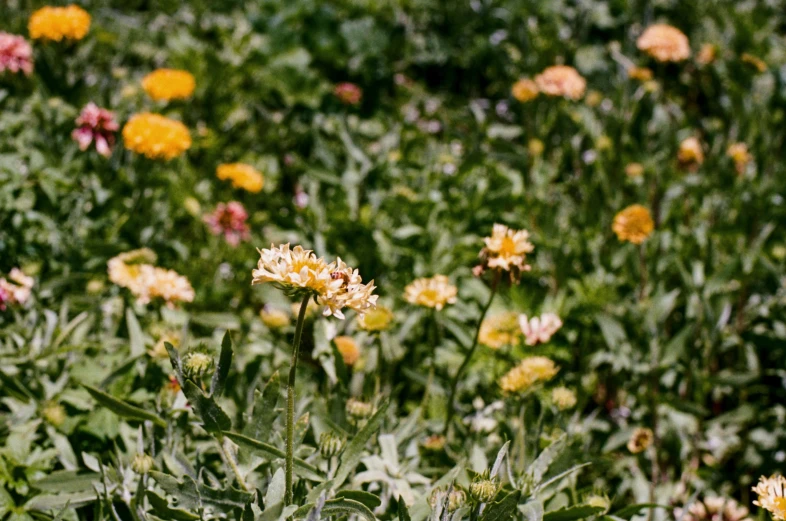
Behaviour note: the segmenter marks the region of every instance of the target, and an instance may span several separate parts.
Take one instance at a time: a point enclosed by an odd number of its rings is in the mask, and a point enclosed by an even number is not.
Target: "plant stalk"
[[[305,316],[311,294],[307,294],[304,298],[301,304],[298,316],[293,344],[293,348],[292,359],[288,378],[287,397],[286,434],[286,456],[285,479],[285,506],[293,504],[293,472],[294,450],[294,426],[295,404],[295,388],[297,364],[305,319]]]

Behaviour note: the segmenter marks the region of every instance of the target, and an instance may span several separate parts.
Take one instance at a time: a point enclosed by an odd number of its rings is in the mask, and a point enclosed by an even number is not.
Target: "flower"
[[[644,169],[643,165],[639,163],[634,162],[626,165],[625,169],[625,173],[628,177],[633,178],[640,177],[644,173]]]
[[[370,332],[374,332],[383,331],[389,328],[394,318],[393,311],[384,306],[379,305],[364,314],[357,317],[356,323],[360,329]]]
[[[539,157],[543,152],[545,147],[544,142],[536,138],[533,138],[528,141],[528,146],[527,146],[529,154],[534,157]]]
[[[556,405],[558,409],[563,410],[569,409],[575,406],[577,402],[577,400],[575,392],[565,387],[558,387],[553,389],[551,395],[552,402]]]
[[[775,520],[780,521],[786,520],[786,478],[781,475],[774,475],[768,478],[761,476],[757,485],[751,489],[758,495],[757,500],[753,501],[754,505],[761,507],[769,511]]]
[[[704,156],[701,143],[698,138],[692,136],[685,139],[680,143],[678,153],[678,160],[681,166],[696,168],[704,162]]]
[[[109,280],[117,285],[128,289],[137,299],[141,303],[145,304],[156,298],[162,298],[170,307],[179,302],[189,302],[193,301],[195,294],[189,280],[174,271],[152,266],[156,259],[155,253],[146,248],[134,250],[115,256],[107,262]]]
[[[713,44],[709,43],[704,43],[701,47],[697,55],[696,60],[699,64],[704,65],[710,64],[715,61],[717,54],[717,46]]]
[[[142,81],[142,88],[151,99],[158,101],[167,101],[175,99],[185,99],[190,97],[193,93],[195,89],[195,80],[193,75],[187,71],[174,69],[162,68],[154,71],[145,76]]]
[[[361,314],[375,307],[377,296],[372,294],[374,288],[373,281],[364,285],[358,271],[347,266],[340,258],[329,264],[309,250],[296,245],[292,250],[287,244],[276,247],[272,245],[270,249],[259,250],[260,256],[257,269],[252,271],[252,285],[268,282],[272,282],[288,293],[300,296],[305,292],[313,295],[318,303],[324,308],[323,313],[326,316],[332,315],[343,320],[342,308],[347,307]]]
[[[324,459],[328,460],[340,453],[344,444],[344,440],[331,431],[326,431],[321,433],[319,440],[319,447],[320,453]]]
[[[743,53],[740,57],[742,62],[752,66],[760,73],[766,72],[767,68],[767,64],[761,59],[751,54],[747,53]]]
[[[515,82],[511,89],[511,93],[515,99],[522,103],[528,102],[534,99],[538,96],[539,92],[538,86],[534,80],[523,78]]]
[[[631,453],[636,454],[640,453],[647,449],[652,444],[654,437],[653,431],[648,428],[639,427],[634,430],[627,444],[627,448]]]
[[[145,155],[148,159],[161,159],[170,160],[181,155],[190,148],[192,143],[189,131],[183,123],[152,113],[140,113],[131,117],[124,127],[122,133],[126,148],[136,153]]]
[[[370,417],[374,411],[373,404],[353,398],[349,398],[346,403],[345,408],[347,414],[353,422]]]
[[[491,268],[517,272],[530,270],[530,266],[525,263],[526,255],[534,250],[534,245],[529,242],[529,232],[525,230],[513,230],[502,224],[494,224],[491,236],[484,238],[485,247],[480,254],[484,266]]]
[[[248,215],[242,204],[236,201],[232,201],[226,204],[220,202],[213,212],[204,216],[203,219],[208,226],[212,234],[217,235],[223,234],[226,241],[233,247],[250,238],[250,229],[246,222]]]
[[[456,302],[457,298],[457,288],[450,283],[448,277],[441,275],[436,275],[430,278],[420,278],[415,280],[405,287],[404,299],[409,303],[440,310],[447,304],[452,304]]]
[[[22,72],[28,77],[33,71],[33,58],[32,49],[28,42],[21,36],[16,35],[5,32],[0,32],[0,73],[7,71],[14,73]]]
[[[650,68],[633,66],[628,69],[628,77],[635,80],[644,82],[653,79],[653,72]]]
[[[550,358],[540,356],[531,356],[523,359],[520,363],[505,374],[500,380],[499,384],[503,391],[512,393],[526,391],[536,384],[551,380],[557,373],[559,369]]]
[[[690,503],[687,509],[681,508],[675,508],[674,513],[676,519],[681,519],[684,521],[753,521],[749,516],[749,510],[733,499],[716,496],[708,496],[701,500],[696,500]]]
[[[148,291],[151,298],[161,297],[171,308],[176,302],[192,302],[195,296],[195,292],[188,279],[174,271],[158,267],[154,267],[151,273],[147,274],[146,272],[151,270],[144,269],[145,276],[149,278],[148,285]]]
[[[182,366],[184,374],[189,378],[198,378],[202,376],[212,369],[214,364],[213,357],[199,348],[196,350],[192,351],[184,355],[182,361]]]
[[[18,268],[13,268],[8,275],[10,281],[5,278],[0,277],[0,311],[6,310],[8,305],[24,305],[30,297],[34,279],[26,275]]]
[[[82,110],[75,122],[77,126],[72,133],[72,138],[78,143],[80,150],[85,151],[90,145],[94,141],[98,153],[105,157],[110,157],[115,140],[115,132],[120,128],[114,117],[114,113],[110,111],[99,107],[91,101]]]
[[[143,453],[137,453],[133,458],[131,466],[133,471],[138,474],[146,474],[152,470],[154,466],[154,461],[152,457],[147,454]]]
[[[572,67],[564,65],[559,65],[546,68],[543,72],[535,77],[535,81],[540,91],[549,96],[560,96],[575,100],[580,99],[584,94],[586,87],[586,80]]]
[[[490,479],[487,473],[485,473],[475,477],[469,487],[469,493],[471,498],[478,503],[486,503],[491,501],[495,496],[499,488],[498,482],[494,479]]]
[[[291,321],[290,315],[284,311],[273,307],[265,306],[260,312],[260,317],[263,323],[270,329],[281,329],[289,325]]]
[[[338,336],[332,339],[343,359],[345,365],[349,366],[353,366],[360,356],[360,350],[357,344],[353,338],[349,336]]]
[[[432,434],[422,441],[421,446],[427,451],[436,452],[444,450],[446,439],[444,435],[438,434]]]
[[[752,161],[752,157],[748,150],[747,144],[739,142],[738,143],[734,143],[727,148],[727,156],[733,160],[736,169],[739,174],[744,173],[746,166]]]
[[[55,427],[61,426],[67,418],[67,413],[64,407],[57,403],[49,403],[43,406],[41,413],[44,419],[49,423]]]
[[[336,85],[334,89],[334,95],[343,103],[347,105],[357,105],[361,101],[363,93],[362,89],[355,84],[348,82],[343,82]]]
[[[478,339],[481,344],[494,349],[498,349],[505,346],[516,346],[520,343],[521,331],[518,321],[518,315],[513,312],[503,312],[486,318],[481,324]]]
[[[221,180],[231,180],[233,187],[240,188],[252,193],[256,193],[260,192],[264,184],[264,179],[261,173],[259,172],[250,165],[242,163],[233,163],[218,165],[216,173],[217,177]]]
[[[540,343],[545,343],[549,341],[553,334],[561,328],[563,324],[560,318],[555,313],[545,313],[538,317],[528,318],[526,314],[522,314],[518,319],[518,324],[526,339],[525,343],[530,346],[534,346]]]
[[[86,35],[90,27],[91,17],[85,10],[75,5],[70,5],[66,7],[56,7],[46,6],[34,12],[29,19],[28,28],[31,38],[58,41],[63,39],[80,40]]]
[[[641,244],[647,239],[654,229],[654,223],[648,209],[642,205],[634,204],[617,213],[612,224],[612,229],[620,241],[627,241],[636,244]]]
[[[684,60],[690,57],[690,49],[688,37],[678,29],[672,26],[664,24],[656,24],[647,28],[639,37],[637,41],[637,45],[638,49],[648,54],[660,62],[676,62]]]

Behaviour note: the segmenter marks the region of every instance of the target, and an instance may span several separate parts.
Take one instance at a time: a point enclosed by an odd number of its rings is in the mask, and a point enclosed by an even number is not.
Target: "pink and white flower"
[[[114,113],[108,110],[100,108],[90,101],[83,109],[76,121],[77,128],[72,133],[72,138],[78,143],[80,150],[85,151],[90,145],[94,141],[98,153],[105,157],[109,157],[112,151],[112,147],[115,142],[115,132],[120,128],[114,117]]]
[[[28,42],[21,36],[16,35],[4,32],[0,32],[0,73],[7,71],[14,73],[22,72],[28,77],[33,71],[33,58],[32,49]]]
[[[240,242],[248,240],[250,236],[250,231],[246,222],[248,215],[242,204],[236,201],[233,201],[226,204],[222,203],[218,204],[213,212],[204,216],[203,220],[214,235],[219,235],[223,234],[227,243],[234,247],[238,245]]]
[[[560,318],[555,313],[545,313],[538,317],[528,318],[526,314],[522,314],[519,318],[519,325],[525,337],[525,343],[530,346],[534,346],[540,343],[546,343],[561,328],[563,324]]]

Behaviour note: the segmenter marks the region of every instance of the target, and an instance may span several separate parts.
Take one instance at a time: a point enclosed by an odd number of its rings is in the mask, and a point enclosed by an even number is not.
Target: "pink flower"
[[[18,268],[14,268],[9,274],[10,281],[5,278],[0,277],[0,311],[6,310],[8,305],[24,305],[31,296],[31,292],[34,282],[33,278],[26,275]]]
[[[102,156],[107,157],[111,155],[112,147],[115,141],[115,132],[119,129],[119,125],[114,119],[114,113],[105,109],[100,108],[90,101],[83,109],[80,115],[76,120],[77,127],[72,133],[72,138],[78,143],[80,150],[85,151],[93,141],[95,141],[96,149]]]
[[[22,36],[15,35],[4,32],[0,32],[0,73],[7,70],[17,74],[21,70],[27,77],[33,72],[33,65],[32,48]]]
[[[222,203],[218,204],[213,212],[204,216],[203,220],[214,235],[219,235],[223,234],[227,243],[234,247],[242,241],[250,239],[250,231],[246,222],[248,215],[242,204],[235,201],[226,204]]]
[[[522,332],[525,336],[525,341],[527,345],[534,346],[540,343],[544,343],[548,342],[553,334],[560,329],[563,323],[559,317],[553,313],[545,313],[539,317],[528,318],[524,313],[519,318],[519,322]]]
[[[353,83],[345,82],[336,85],[334,89],[334,95],[343,103],[349,105],[356,105],[361,101],[363,92],[361,88]]]

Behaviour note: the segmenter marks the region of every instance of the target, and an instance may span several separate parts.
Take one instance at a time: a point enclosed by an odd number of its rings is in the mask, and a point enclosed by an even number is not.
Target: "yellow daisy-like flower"
[[[704,155],[701,143],[698,138],[693,136],[687,138],[680,143],[678,154],[678,161],[682,166],[696,168],[704,162]]]
[[[183,123],[165,117],[158,114],[147,113],[133,115],[123,128],[123,137],[126,148],[136,153],[144,155],[151,159],[159,159],[170,160],[179,156],[189,149],[192,143],[189,131]]]
[[[538,96],[539,92],[537,84],[531,79],[522,78],[515,82],[511,90],[513,97],[520,102],[525,103],[534,99]]]
[[[648,209],[642,205],[634,204],[620,211],[615,217],[612,225],[612,229],[620,241],[627,241],[636,244],[641,244],[647,239],[654,229],[654,222]]]
[[[379,305],[374,309],[370,310],[362,316],[358,316],[357,320],[357,324],[360,329],[371,332],[383,331],[388,329],[392,323],[394,316],[393,311],[384,306]]]
[[[653,72],[651,69],[644,67],[635,67],[635,66],[628,69],[628,77],[635,80],[644,82],[653,79]]]
[[[337,349],[341,355],[346,366],[353,366],[360,357],[360,350],[357,344],[353,338],[349,336],[338,336],[333,339]]]
[[[257,269],[252,271],[252,285],[269,282],[273,283],[288,293],[301,297],[306,293],[313,295],[318,303],[324,308],[323,312],[325,316],[333,315],[341,319],[345,318],[342,309],[346,307],[352,309],[361,314],[375,307],[378,296],[372,294],[374,289],[373,280],[364,285],[358,271],[346,265],[340,258],[328,264],[324,259],[318,257],[311,251],[298,246],[291,249],[288,243],[277,247],[271,245],[270,249],[259,250],[260,256]]]
[[[505,346],[515,346],[519,345],[522,333],[518,320],[518,315],[513,312],[504,312],[488,317],[482,322],[479,333],[479,343],[493,349],[499,349]]]
[[[441,275],[436,275],[430,278],[419,278],[406,286],[404,296],[405,300],[409,303],[440,310],[447,304],[452,304],[456,302],[457,298],[457,288],[450,283],[448,277]]]
[[[551,380],[558,373],[559,368],[551,359],[541,356],[532,356],[523,359],[517,366],[513,368],[501,377],[499,384],[503,391],[511,393],[527,391],[537,384]]]
[[[635,429],[628,442],[627,447],[630,452],[634,454],[640,453],[647,449],[652,443],[654,439],[654,435],[652,429],[640,427]]]
[[[775,520],[780,521],[786,520],[786,478],[781,475],[774,475],[769,478],[762,476],[756,486],[751,489],[758,495],[757,500],[753,501],[753,504],[769,511]]]
[[[648,54],[660,62],[676,62],[684,60],[690,57],[690,50],[689,41],[686,35],[678,29],[672,26],[665,24],[656,24],[647,28],[640,36],[637,41],[637,45],[638,49]]]
[[[263,175],[250,165],[242,163],[232,163],[219,165],[216,172],[217,177],[222,180],[231,180],[233,187],[240,188],[252,193],[257,193],[262,190],[264,183],[264,179]]]
[[[142,79],[142,87],[149,97],[157,101],[164,101],[176,99],[185,99],[191,96],[195,89],[195,80],[193,75],[187,71],[163,68],[153,71]]]
[[[537,86],[540,91],[549,96],[559,96],[575,100],[579,99],[583,96],[586,89],[586,80],[580,75],[576,69],[570,66],[562,65],[547,67],[543,72],[535,77],[535,81]]]
[[[575,392],[565,387],[558,387],[552,390],[551,397],[552,401],[559,410],[564,410],[569,409],[575,406],[577,402],[577,400]]]
[[[30,37],[36,39],[59,41],[63,39],[82,40],[90,29],[91,17],[85,10],[75,5],[70,5],[66,7],[44,7],[34,12],[29,19],[28,26]]]
[[[529,242],[529,232],[525,230],[514,230],[502,224],[494,224],[491,236],[484,238],[485,247],[481,253],[481,257],[485,259],[488,267],[509,271],[514,268],[521,271],[528,271],[531,267],[525,263],[526,255],[534,250],[534,245]]]

